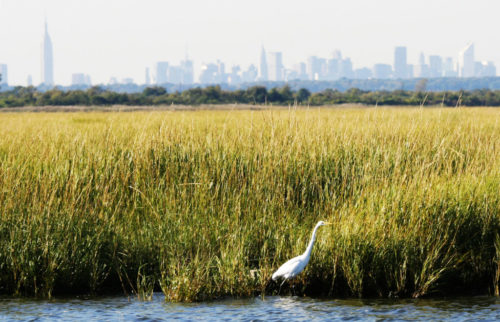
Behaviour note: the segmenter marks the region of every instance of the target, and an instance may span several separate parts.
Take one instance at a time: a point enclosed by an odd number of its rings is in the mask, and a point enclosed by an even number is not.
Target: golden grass
[[[227,295],[240,296],[275,293],[280,287],[269,279],[273,271],[287,259],[303,252],[315,221],[328,220],[336,225],[321,229],[308,267],[294,283],[299,294],[347,296],[413,296],[498,291],[500,266],[500,112],[496,109],[414,109],[316,109],[312,110],[91,113],[28,113],[0,114],[0,293],[49,297],[55,293],[99,293],[125,289],[147,299],[154,289],[161,289],[169,300],[182,301],[203,300]]]

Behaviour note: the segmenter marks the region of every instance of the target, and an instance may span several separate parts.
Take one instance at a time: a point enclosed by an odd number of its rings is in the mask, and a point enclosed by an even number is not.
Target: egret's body
[[[272,279],[275,281],[280,278],[284,279],[284,281],[291,279],[295,277],[302,272],[308,263],[309,262],[313,246],[315,241],[318,228],[324,225],[330,225],[322,221],[318,222],[313,231],[311,239],[305,252],[301,255],[293,258],[284,263],[272,276]]]

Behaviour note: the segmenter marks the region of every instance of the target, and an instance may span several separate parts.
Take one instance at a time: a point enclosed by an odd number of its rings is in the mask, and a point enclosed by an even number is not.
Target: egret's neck
[[[304,254],[307,258],[308,257],[311,255],[312,249],[314,245],[315,240],[317,231],[320,226],[321,225],[316,225],[316,226],[313,231],[311,239],[306,250]]]

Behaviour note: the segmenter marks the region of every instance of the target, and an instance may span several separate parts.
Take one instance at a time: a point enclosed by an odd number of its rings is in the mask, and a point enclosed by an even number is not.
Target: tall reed
[[[279,287],[269,277],[282,262],[303,252],[316,220],[329,220],[335,224],[320,231],[310,264],[293,283],[298,294],[340,296],[423,296],[431,294],[498,293],[500,270],[500,113],[494,109],[459,109],[347,109],[283,111],[249,111],[14,114],[0,114],[0,292],[5,294],[50,297],[56,294],[132,292],[147,300],[153,290],[162,290],[170,301],[195,301],[227,296],[246,296],[276,293]],[[280,292],[290,292],[288,283]]]

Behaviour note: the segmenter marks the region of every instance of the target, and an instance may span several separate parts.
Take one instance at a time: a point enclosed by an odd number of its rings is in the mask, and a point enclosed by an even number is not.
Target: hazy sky
[[[245,68],[251,63],[258,63],[261,44],[269,51],[282,51],[285,65],[290,65],[314,55],[329,57],[333,50],[340,49],[344,55],[351,58],[355,68],[366,66],[371,67],[375,62],[392,63],[394,46],[401,45],[408,46],[409,63],[416,63],[420,52],[456,58],[459,50],[472,40],[475,44],[476,60],[492,60],[500,70],[500,1],[496,0],[248,0],[17,0],[0,0],[0,63],[7,63],[9,68],[9,83],[24,85],[29,74],[33,76],[34,85],[40,83],[41,46],[45,14],[48,19],[50,33],[54,48],[55,81],[59,84],[70,84],[72,73],[83,72],[90,74],[94,83],[107,83],[112,75],[118,78],[132,77],[137,83],[144,83],[144,68],[153,66],[156,61],[167,61],[176,64],[184,57],[187,47],[190,57],[194,59],[196,74],[202,62],[210,62],[220,59],[226,63],[226,69],[237,62]]]

